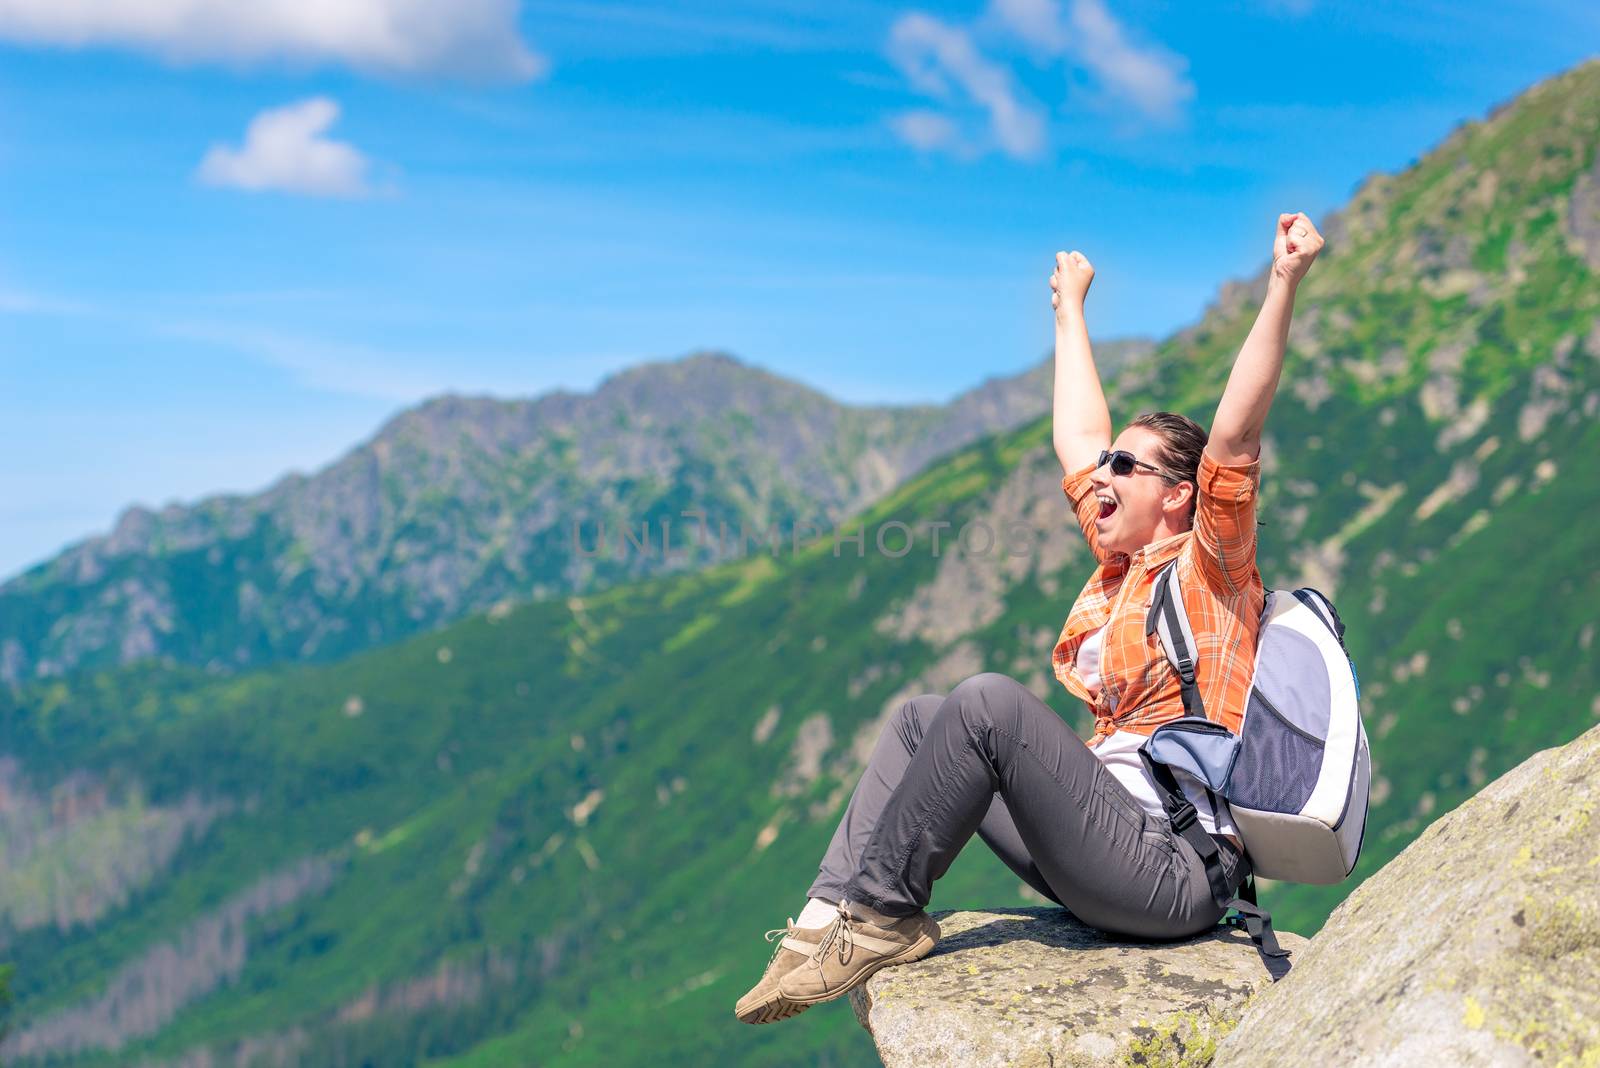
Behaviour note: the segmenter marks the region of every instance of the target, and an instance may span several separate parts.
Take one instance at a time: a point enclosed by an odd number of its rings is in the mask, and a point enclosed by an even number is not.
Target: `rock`
[[[1135,1063],[1204,1063],[1218,1038],[1234,1025],[1246,999],[1272,979],[1243,931],[1221,928],[1183,943],[1124,942],[1083,925],[1060,908],[1020,908],[996,912],[936,913],[944,935],[934,953],[920,962],[883,970],[850,995],[857,1017],[872,1035],[886,1068],[940,1064],[974,1068],[1005,1065],[1069,1066]],[[1303,947],[1306,940],[1280,931],[1280,941],[1292,951]]]
[[[1434,823],[1400,855],[1361,885],[1333,914],[1286,979],[1261,995],[1218,1049],[1215,1067],[1275,1064],[1359,1063],[1365,1066],[1600,1065],[1600,810],[1600,726],[1564,747],[1540,752]]]

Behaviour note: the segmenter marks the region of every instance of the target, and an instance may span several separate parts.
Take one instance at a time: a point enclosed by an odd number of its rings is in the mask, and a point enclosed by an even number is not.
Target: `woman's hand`
[[[1079,251],[1056,253],[1056,267],[1050,278],[1052,293],[1052,303],[1058,324],[1062,321],[1063,315],[1073,310],[1081,312],[1086,295],[1094,276],[1094,267]]]
[[[1309,270],[1313,261],[1324,245],[1324,240],[1310,219],[1304,213],[1286,214],[1279,215],[1274,243],[1272,279],[1296,287]]]

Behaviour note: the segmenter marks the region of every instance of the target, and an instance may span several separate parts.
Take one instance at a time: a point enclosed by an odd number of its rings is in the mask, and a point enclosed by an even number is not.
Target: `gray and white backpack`
[[[1331,602],[1316,589],[1266,591],[1249,698],[1238,735],[1207,718],[1197,684],[1193,651],[1197,648],[1180,592],[1175,562],[1156,576],[1145,634],[1156,634],[1181,683],[1186,716],[1158,727],[1141,749],[1141,759],[1166,796],[1165,806],[1174,828],[1204,857],[1216,902],[1239,910],[1252,937],[1269,955],[1282,956],[1271,933],[1270,916],[1254,906],[1253,881],[1241,899],[1224,883],[1215,841],[1197,825],[1193,807],[1180,791],[1171,769],[1182,769],[1227,801],[1254,876],[1294,882],[1332,885],[1347,877],[1357,861],[1366,822],[1371,765],[1368,743],[1359,710],[1359,680],[1343,642],[1344,626]]]

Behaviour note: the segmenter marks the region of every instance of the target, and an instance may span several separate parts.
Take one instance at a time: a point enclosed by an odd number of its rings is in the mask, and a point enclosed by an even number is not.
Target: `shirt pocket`
[[[1108,621],[1101,656],[1101,679],[1115,679],[1119,691],[1122,684],[1135,675],[1149,654],[1149,643],[1154,637],[1147,638],[1144,631],[1149,605],[1149,596],[1142,599],[1134,598],[1119,605],[1116,615]]]

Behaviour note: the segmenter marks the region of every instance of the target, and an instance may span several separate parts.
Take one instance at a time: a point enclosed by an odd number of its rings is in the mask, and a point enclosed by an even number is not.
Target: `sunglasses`
[[[1154,466],[1139,460],[1131,453],[1124,450],[1102,450],[1095,468],[1105,466],[1109,461],[1112,474],[1120,476],[1125,476],[1133,473],[1136,468],[1145,468],[1171,481],[1178,482],[1182,480]],[[1265,525],[1264,520],[1257,519],[1257,526]]]
[[[1143,468],[1176,482],[1182,480],[1159,468],[1138,459],[1131,453],[1124,450],[1101,450],[1096,467],[1106,466],[1109,462],[1111,472],[1118,476],[1126,476],[1132,474],[1136,468]]]

